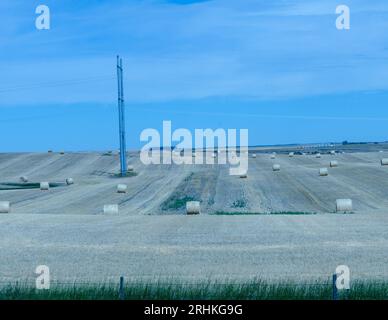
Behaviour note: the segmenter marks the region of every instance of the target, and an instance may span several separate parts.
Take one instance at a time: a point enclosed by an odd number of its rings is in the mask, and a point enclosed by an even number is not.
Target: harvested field
[[[11,202],[13,214],[100,214],[104,203],[119,203],[121,215],[156,214],[184,214],[185,202],[192,200],[201,201],[202,213],[207,214],[234,209],[243,212],[280,212],[295,211],[321,213],[335,213],[335,200],[339,198],[353,198],[355,211],[373,210],[380,211],[388,208],[388,199],[385,194],[388,187],[388,169],[380,164],[382,154],[375,152],[350,154],[324,155],[320,158],[310,155],[296,155],[291,158],[286,154],[278,154],[276,161],[282,167],[279,172],[272,172],[273,160],[266,154],[258,154],[256,158],[249,158],[248,179],[242,179],[229,175],[229,165],[157,165],[145,166],[140,163],[137,154],[131,154],[129,161],[135,168],[134,173],[124,178],[118,177],[118,155],[106,156],[102,153],[30,154],[2,154],[0,158],[0,200]],[[319,168],[328,166],[334,157],[342,166],[328,170],[330,175],[321,180],[317,172]],[[57,186],[46,193],[36,192],[39,181],[49,181],[51,186]],[[118,183],[128,184],[128,188],[126,194],[119,194],[115,192]],[[29,176],[29,183],[18,183],[21,175]],[[74,185],[66,186],[66,180],[69,176],[75,180]]]
[[[182,279],[226,278],[231,279],[327,279],[339,264],[348,264],[354,277],[360,279],[388,279],[388,200],[385,193],[388,188],[388,169],[379,163],[384,154],[376,152],[358,152],[350,154],[323,155],[318,159],[313,154],[288,157],[288,152],[277,151],[276,163],[280,163],[281,171],[272,172],[273,158],[256,150],[257,158],[249,158],[248,178],[242,180],[237,176],[229,176],[228,165],[159,165],[145,166],[140,163],[137,154],[130,153],[129,162],[134,168],[135,175],[122,178],[117,177],[119,157],[115,154],[91,153],[0,154],[0,183],[19,183],[20,176],[27,176],[31,184],[46,181],[64,184],[43,192],[37,189],[0,190],[0,201],[11,201],[11,213],[0,214],[0,259],[7,262],[0,266],[0,280],[9,281],[34,277],[35,266],[42,264],[48,265],[55,280],[85,279],[98,282],[111,279],[116,281],[121,274],[130,278],[153,279],[173,276]],[[354,214],[335,213],[336,199],[352,199]],[[185,201],[201,200],[201,214],[197,216],[185,216]],[[327,167],[333,158],[342,165],[329,170],[329,176],[322,178],[317,173],[319,168]],[[103,207],[108,204],[119,204],[119,214],[113,216],[103,215]],[[119,182],[127,185],[126,193],[116,193]],[[74,178],[74,184],[66,185],[67,177]]]

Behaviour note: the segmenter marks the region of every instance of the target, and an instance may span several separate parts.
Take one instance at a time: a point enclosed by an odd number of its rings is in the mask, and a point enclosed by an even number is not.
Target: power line
[[[57,81],[50,81],[31,84],[19,85],[6,88],[0,89],[0,94],[2,93],[11,92],[41,88],[68,86],[85,83],[101,81],[109,80],[113,80],[116,78],[113,76],[97,76],[95,77],[90,77],[84,78],[72,79]]]

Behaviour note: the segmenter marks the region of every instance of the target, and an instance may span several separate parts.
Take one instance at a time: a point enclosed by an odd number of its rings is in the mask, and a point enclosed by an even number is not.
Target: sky
[[[249,129],[249,145],[355,141],[388,141],[388,3],[384,0],[333,0],[208,0],[132,0],[123,1],[91,0],[87,1],[71,0],[0,0],[0,151],[91,150],[112,150],[118,148],[117,84],[115,66],[117,53],[123,58],[128,149],[141,148],[140,133],[147,128],[162,129],[162,120],[171,120],[173,129],[218,128]],[[37,30],[35,26],[35,8],[41,4],[48,5],[51,15],[51,30]],[[350,7],[350,30],[337,30],[335,8],[342,3]]]

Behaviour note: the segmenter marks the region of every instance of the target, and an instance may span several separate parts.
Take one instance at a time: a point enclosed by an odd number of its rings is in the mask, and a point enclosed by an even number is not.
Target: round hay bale
[[[198,201],[190,201],[186,202],[186,211],[187,215],[201,214],[200,213],[200,202]]]
[[[118,214],[119,212],[118,204],[107,204],[109,205],[104,205],[103,209],[103,213],[105,214],[112,215]]]
[[[350,212],[353,210],[352,201],[351,199],[337,199],[336,202],[336,212]]]
[[[331,155],[335,155],[336,153],[336,151],[332,150],[330,152]]]
[[[275,159],[276,158],[276,154],[274,153],[272,153],[270,157],[271,159]]]
[[[252,154],[252,158],[256,158],[258,156],[256,154]]]
[[[294,152],[290,152],[289,155],[289,157],[294,157]]]
[[[133,172],[134,170],[134,166],[132,165],[128,165],[127,168],[128,173],[129,172]]]
[[[117,193],[126,193],[127,189],[127,185],[125,184],[118,184],[117,187]]]
[[[20,179],[21,182],[26,183],[28,182],[28,178],[25,176],[21,176]]]
[[[53,151],[52,150],[48,150],[48,153],[53,153]]]
[[[280,171],[280,165],[278,164],[274,164],[272,167],[273,171]]]
[[[334,161],[330,161],[330,167],[338,167],[338,161],[332,160]]]
[[[385,158],[381,159],[381,165],[384,166],[388,165],[388,158]]]
[[[41,190],[45,191],[50,189],[50,187],[49,182],[41,182],[40,185],[40,190]]]
[[[247,171],[246,170],[242,170],[239,175],[240,178],[247,178]]]
[[[74,183],[74,182],[72,178],[67,178],[66,180],[66,184],[69,185],[75,184]]]
[[[9,201],[0,201],[0,213],[8,213],[10,212],[10,208],[11,206]]]
[[[321,154],[319,153],[317,153],[315,157],[317,158],[321,158]]]
[[[63,151],[61,151],[60,154],[63,155],[66,153]]]
[[[326,168],[320,168],[319,171],[319,176],[328,176],[328,169]]]

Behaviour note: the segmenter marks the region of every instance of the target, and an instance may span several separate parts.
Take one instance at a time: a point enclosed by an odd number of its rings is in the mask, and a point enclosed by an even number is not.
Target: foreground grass
[[[245,283],[221,283],[209,281],[210,282],[187,283],[147,282],[137,282],[127,283],[124,289],[125,299],[140,300],[144,299],[177,300],[203,299],[208,300],[218,299],[224,300],[332,300],[332,287],[330,282],[324,283],[295,284],[290,282],[278,283],[278,284],[260,281],[253,281]],[[118,284],[108,283],[99,285],[91,284],[52,284],[50,290],[37,290],[30,285],[24,284],[14,284],[0,287],[0,300],[30,300],[34,299],[53,300],[118,300]],[[381,299],[388,299],[388,282],[353,282],[351,289],[340,293],[340,299],[352,300]]]

